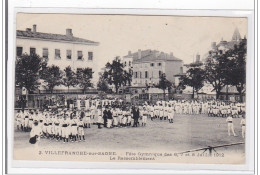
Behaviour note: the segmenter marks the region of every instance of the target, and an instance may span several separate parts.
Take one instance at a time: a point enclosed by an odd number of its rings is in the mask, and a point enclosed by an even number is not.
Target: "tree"
[[[235,86],[238,92],[240,97],[240,101],[242,102],[242,98],[244,93],[245,93],[246,77],[246,67],[247,45],[246,41],[244,40],[245,42],[240,42],[239,45],[235,45],[234,48],[225,53],[226,57],[226,58],[228,61],[227,66],[228,68],[226,76],[226,80],[229,85]]]
[[[40,83],[38,82],[39,78],[39,71],[40,71],[45,60],[41,58],[40,57],[39,55],[35,54],[27,55],[29,54],[24,54],[20,57],[17,57],[16,61],[15,74],[15,81],[18,86],[22,88],[22,87],[26,88],[29,93],[36,89],[39,85]]]
[[[46,87],[52,94],[53,92],[53,90],[55,86],[60,86],[58,85],[62,84],[62,79],[63,75],[62,72],[58,66],[55,66],[53,65],[49,67],[48,66],[43,68],[41,71],[40,75],[41,79],[43,79],[46,84],[47,84]]]
[[[226,77],[228,68],[226,67],[227,63],[227,58],[226,60],[225,54],[219,53],[221,52],[213,53],[210,52],[210,54],[205,63],[205,80],[210,83],[213,87],[216,93],[216,99],[219,99],[219,96],[222,89],[226,84]]]
[[[166,77],[165,73],[162,73],[160,76],[159,85],[158,83],[157,87],[163,90],[164,99],[165,101],[165,95],[166,97],[165,90],[168,89],[169,90],[171,88],[172,84],[169,80],[166,79]]]
[[[83,88],[83,92],[84,94],[87,89],[88,88],[93,86],[91,82],[91,80],[93,76],[93,74],[92,69],[88,68],[83,68],[85,69],[82,69],[78,71],[77,72],[77,82],[80,87]]]
[[[188,66],[189,68],[185,75],[181,77],[180,78],[180,86],[185,86],[183,87],[189,86],[193,88],[193,91],[192,98],[194,98],[194,92],[198,93],[198,92],[203,86],[205,78],[204,77],[205,72],[202,68],[202,63],[193,63]]]
[[[117,94],[118,92],[118,90],[121,85],[126,84],[126,80],[125,71],[123,70],[124,66],[117,57],[112,61],[112,64],[108,62],[105,67],[106,70],[105,70],[103,75],[105,80],[111,85],[113,84],[115,86],[116,92]]]
[[[130,68],[128,71],[124,70],[123,75],[123,81],[124,83],[122,84],[127,85],[127,83],[130,87],[132,80],[132,71]]]
[[[63,82],[62,81],[63,85],[66,85],[64,86],[68,87],[68,91],[69,93],[69,88],[71,87],[75,87],[77,84],[77,80],[76,73],[72,70],[70,66],[69,66],[64,69],[64,73]]]
[[[100,73],[99,76],[99,80],[97,84],[97,89],[106,93],[107,92],[109,91],[109,87],[107,82],[104,77],[102,73]]]

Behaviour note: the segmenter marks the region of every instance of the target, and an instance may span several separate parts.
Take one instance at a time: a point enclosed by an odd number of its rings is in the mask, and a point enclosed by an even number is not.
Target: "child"
[[[122,114],[123,115],[122,118],[121,125],[122,127],[126,127],[127,121],[128,118],[126,109],[123,109]]]
[[[142,120],[142,126],[146,126],[148,114],[148,112],[146,108],[147,107],[143,107],[143,111]]]
[[[60,129],[60,115],[56,115],[58,116],[54,119],[53,123],[54,121],[54,132],[56,140],[57,141],[59,141],[59,135],[61,134]]]
[[[86,124],[86,128],[90,128],[91,120],[91,114],[89,109],[87,109],[85,114],[86,116],[86,121],[85,119]]]
[[[68,115],[65,114],[63,121],[61,123],[62,129],[62,133],[63,143],[68,142],[69,135],[68,126],[69,125],[68,122],[67,117],[68,119]]]
[[[15,115],[16,121],[17,130],[20,130],[21,122],[21,114],[20,110],[18,110],[16,116]]]
[[[78,122],[78,133],[80,143],[81,141],[85,141],[84,131],[83,124],[84,124],[82,118],[80,118]]]
[[[97,114],[97,121],[98,129],[101,129],[102,128],[101,125],[103,122],[102,113],[101,106],[98,106],[98,107],[97,111],[98,109]]]
[[[53,131],[53,114],[50,114],[49,118],[47,122],[48,122],[47,133],[49,134],[47,134],[49,139],[54,139],[53,134],[54,134]]]
[[[131,126],[132,117],[131,114],[130,109],[127,109],[126,112],[126,114],[125,114],[127,118],[127,126]]]
[[[75,114],[74,113],[73,118],[70,123],[71,127],[71,139],[73,143],[75,141],[76,143],[77,139],[77,133],[78,135],[77,128],[77,124],[78,122]]]
[[[29,113],[27,112],[25,112],[24,122],[24,126],[22,127],[24,127],[24,131],[27,132],[29,128]]]

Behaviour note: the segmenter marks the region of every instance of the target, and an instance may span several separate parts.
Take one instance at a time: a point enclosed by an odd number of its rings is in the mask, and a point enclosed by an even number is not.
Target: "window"
[[[36,52],[36,48],[30,48],[30,55],[37,53]]]
[[[145,78],[148,78],[148,71],[145,71]]]
[[[21,56],[23,51],[23,47],[17,47],[16,51],[17,53],[16,54],[17,56]]]
[[[61,57],[60,53],[60,49],[55,49],[55,59],[60,59]]]
[[[78,56],[78,60],[83,60],[83,55],[82,51],[79,51],[77,52]]]
[[[124,66],[126,66],[127,62],[125,60]]]
[[[129,61],[129,65],[131,68],[131,61]]]
[[[139,73],[135,72],[135,78],[137,78],[138,74]]]
[[[159,78],[161,76],[162,72],[160,70],[159,73]]]
[[[67,50],[66,53],[66,55],[67,59],[71,59],[72,58],[72,54],[71,50]]]
[[[158,63],[158,66],[161,66],[161,63]]]
[[[142,78],[142,72],[140,72],[140,78]]]
[[[150,66],[153,67],[154,65],[154,63],[151,63]]]
[[[92,62],[93,58],[93,52],[88,52],[88,60],[91,60]]]
[[[48,58],[48,48],[43,48],[43,50],[42,54],[43,58]]]

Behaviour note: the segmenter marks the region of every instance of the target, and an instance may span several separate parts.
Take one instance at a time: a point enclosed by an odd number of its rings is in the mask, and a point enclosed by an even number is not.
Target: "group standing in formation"
[[[77,100],[75,104],[68,106],[68,108],[56,108],[40,110],[36,109],[23,110],[19,110],[16,115],[16,125],[18,130],[29,132],[31,137],[37,136],[38,140],[43,137],[58,141],[69,142],[85,141],[85,132],[84,128],[89,128],[96,124],[99,129],[103,127],[110,128],[147,126],[146,125],[148,118],[152,121],[157,120],[167,120],[171,123],[174,123],[174,114],[185,115],[194,115],[206,114],[210,117],[226,117],[226,121],[228,124],[228,135],[232,134],[236,136],[233,125],[233,118],[237,118],[241,117],[242,137],[245,137],[245,103],[233,103],[213,100],[211,101],[200,102],[195,100],[182,100],[158,101],[154,104],[146,102],[140,105],[132,105],[129,103],[125,103],[121,100],[101,100],[95,99],[93,100],[85,100],[84,106],[82,106],[81,100]]]

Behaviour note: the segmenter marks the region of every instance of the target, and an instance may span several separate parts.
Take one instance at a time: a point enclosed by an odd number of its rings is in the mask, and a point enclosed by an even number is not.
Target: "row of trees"
[[[193,89],[193,98],[194,96],[194,92],[198,92],[204,85],[204,83],[210,83],[213,87],[216,93],[216,97],[218,100],[222,89],[226,86],[230,85],[231,86],[235,86],[240,96],[240,101],[245,92],[246,76],[246,64],[247,48],[247,44],[244,40],[237,45],[235,45],[233,49],[229,49],[224,53],[220,50],[217,52],[209,52],[209,55],[204,64],[200,63],[194,63],[189,65],[189,68],[185,76],[181,77],[179,87],[184,88],[187,86],[191,86]]]
[[[22,56],[17,58],[16,61],[15,73],[16,79],[16,85],[26,88],[29,93],[30,93],[37,89],[41,83],[40,84],[40,80],[44,81],[43,86],[53,94],[53,90],[56,86],[63,85],[69,88],[72,87],[78,86],[83,89],[83,94],[88,88],[93,86],[91,82],[92,77],[93,73],[91,68],[85,68],[81,69],[76,72],[73,71],[70,66],[69,66],[62,70],[57,66],[54,65],[48,66],[46,59],[40,57],[39,55],[35,54],[27,55],[29,54],[23,54]]]

